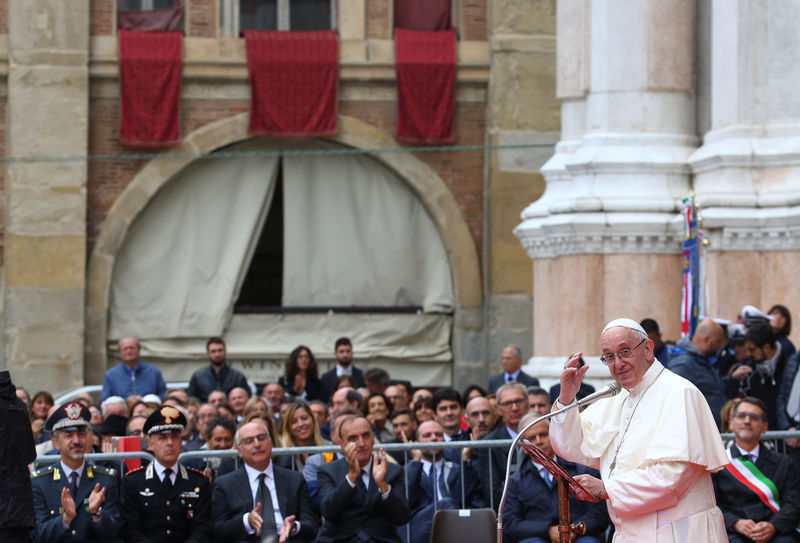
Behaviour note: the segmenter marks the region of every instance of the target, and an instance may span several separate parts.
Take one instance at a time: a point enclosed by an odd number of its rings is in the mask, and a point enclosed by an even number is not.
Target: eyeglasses
[[[257,435],[244,438],[240,439],[240,444],[250,446],[256,441],[261,442],[267,441],[269,438],[268,434],[263,433]]]
[[[645,342],[647,338],[643,338],[634,348],[626,348],[622,349],[615,354],[611,353],[602,355],[600,359],[602,363],[608,366],[614,363],[616,359],[623,360],[627,360],[631,358],[633,351]]]
[[[498,404],[501,408],[509,408],[515,405],[521,408],[527,407],[528,402],[527,398],[521,398],[517,400],[506,401]]]
[[[735,414],[734,418],[739,421],[744,421],[747,419],[757,422],[766,420],[763,414],[747,413],[741,412]]]

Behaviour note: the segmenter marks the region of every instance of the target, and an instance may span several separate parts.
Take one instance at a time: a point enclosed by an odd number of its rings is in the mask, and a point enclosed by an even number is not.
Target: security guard
[[[202,473],[177,463],[177,459],[181,451],[181,434],[186,425],[186,417],[176,407],[164,405],[149,416],[142,429],[149,438],[150,448],[156,459],[149,465],[130,472],[122,480],[123,501],[121,534],[126,542],[176,543],[180,542],[203,543],[209,540],[211,531],[210,514],[211,497],[209,483]]]
[[[45,429],[51,436],[54,447],[60,454],[60,461],[31,473],[36,521],[34,539],[37,543],[62,542],[105,542],[117,540],[119,521],[117,470],[84,462],[84,454],[92,448],[89,436],[90,411],[80,402],[69,402],[57,409],[46,422]]]

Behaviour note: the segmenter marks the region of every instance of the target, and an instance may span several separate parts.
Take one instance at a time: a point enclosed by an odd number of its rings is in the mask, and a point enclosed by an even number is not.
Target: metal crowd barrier
[[[413,450],[436,449],[478,449],[489,448],[488,457],[490,465],[492,461],[492,448],[499,447],[508,448],[513,440],[491,440],[469,441],[393,443],[375,444],[372,450],[377,451],[384,449],[387,453],[391,451],[403,451],[405,466],[411,460],[409,452]],[[303,454],[309,455],[328,452],[341,452],[341,447],[333,445],[308,447],[277,447],[272,449],[272,457]],[[149,452],[94,453],[84,456],[87,461],[119,461],[121,467],[124,460],[136,458],[151,461],[155,459]],[[763,434],[760,440],[777,452],[786,452],[785,440],[791,438],[800,438],[800,430],[795,431],[770,431]],[[226,450],[201,450],[182,452],[177,461],[199,458],[206,459],[206,466],[210,458],[234,458],[238,469],[238,453],[236,449]],[[39,455],[33,463],[34,467],[59,461],[60,456],[56,454]],[[493,471],[489,470],[489,505],[493,510],[495,506],[493,491]],[[461,479],[461,508],[466,509],[465,483],[463,475]],[[722,435],[723,444],[728,447],[735,437],[733,433],[726,433]],[[406,495],[408,500],[408,485],[407,472],[403,469]],[[463,455],[458,456],[462,475],[464,463]],[[524,453],[519,448],[517,466],[519,466]],[[434,487],[438,488],[438,474],[434,472]],[[406,525],[407,540],[410,540],[410,525]],[[438,500],[434,500],[434,512],[438,507]],[[297,469],[292,458],[292,468]]]

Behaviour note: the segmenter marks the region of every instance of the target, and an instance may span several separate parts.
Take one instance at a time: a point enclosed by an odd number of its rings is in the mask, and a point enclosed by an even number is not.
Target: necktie
[[[541,476],[548,486],[548,487],[552,488],[553,484],[553,479],[550,473],[549,472],[546,468],[541,468],[540,471]]]
[[[77,501],[78,483],[78,473],[73,471],[70,475],[70,492],[73,499]]]
[[[506,378],[506,382],[511,382],[513,381],[513,377],[511,375],[507,375]]]
[[[163,488],[168,492],[172,489],[173,485],[171,480],[172,468],[168,468],[164,470],[164,476],[162,482]]]
[[[429,488],[430,488],[432,499],[435,501],[437,498],[435,490],[436,486],[435,481],[435,465],[431,463],[428,473]]]
[[[446,484],[444,466],[443,466],[441,470],[437,473],[438,479],[438,483],[439,491],[442,497],[442,498],[446,498],[450,497],[450,494]]]
[[[266,474],[262,473],[259,476],[259,485],[256,497],[256,504],[261,503],[261,515],[263,522],[261,536],[270,535],[274,535],[278,534],[275,520],[273,504],[270,492],[265,482]]]
[[[755,456],[751,454],[746,454],[744,455],[743,455],[745,459],[753,463],[755,462]]]

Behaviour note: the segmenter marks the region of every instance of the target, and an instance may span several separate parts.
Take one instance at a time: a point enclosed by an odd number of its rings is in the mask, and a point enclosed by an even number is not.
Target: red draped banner
[[[163,148],[180,144],[179,123],[179,106],[182,60],[182,36],[180,32],[154,32],[119,30],[120,86],[121,105],[119,141],[121,145],[133,147]]]
[[[441,30],[447,30],[451,28],[451,0],[396,0],[394,25],[397,28],[426,31]]]
[[[278,31],[243,31],[245,37],[251,94],[250,135],[278,138],[310,138],[335,136],[337,131],[338,81],[338,41],[336,32],[330,31],[280,32]]]
[[[396,61],[398,100],[398,140],[405,143],[418,144],[445,144],[454,142],[453,120],[456,65],[456,34],[454,30],[434,31],[417,31],[395,28]]]

